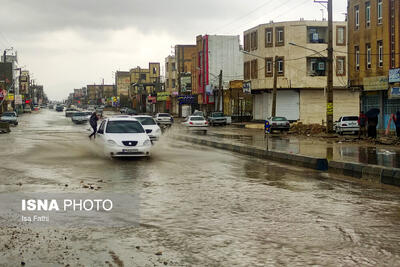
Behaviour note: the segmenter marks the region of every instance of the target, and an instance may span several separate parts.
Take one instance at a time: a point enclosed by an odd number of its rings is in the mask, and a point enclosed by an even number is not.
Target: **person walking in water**
[[[93,130],[92,134],[90,135],[89,136],[90,140],[93,135],[94,139],[96,137],[97,129],[97,122],[99,118],[98,117],[96,113],[96,111],[94,111],[91,116],[89,122]]]

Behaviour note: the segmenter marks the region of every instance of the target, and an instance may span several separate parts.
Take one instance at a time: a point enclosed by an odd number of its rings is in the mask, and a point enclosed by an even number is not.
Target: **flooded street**
[[[258,266],[284,266],[307,265],[336,266],[400,266],[400,190],[390,187],[358,183],[315,171],[266,161],[229,152],[177,141],[166,135],[153,147],[151,159],[115,160],[104,157],[100,148],[87,137],[89,125],[75,125],[63,113],[50,110],[42,110],[37,113],[20,116],[20,125],[11,129],[12,133],[0,135],[1,159],[0,174],[0,193],[38,192],[45,193],[136,193],[140,199],[139,209],[140,217],[138,226],[114,227],[90,227],[72,228],[54,225],[50,227],[33,228],[28,226],[0,228],[0,266],[17,266],[23,263],[27,266]]]

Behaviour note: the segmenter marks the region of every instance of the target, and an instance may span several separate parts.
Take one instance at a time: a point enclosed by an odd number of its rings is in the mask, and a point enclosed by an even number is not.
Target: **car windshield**
[[[347,117],[343,117],[342,121],[358,121],[358,117],[356,116],[351,116]]]
[[[223,114],[221,113],[214,113],[213,112],[212,117],[223,117]]]
[[[145,117],[136,117],[137,120],[143,125],[156,125],[155,120],[154,122],[153,118]]]
[[[117,120],[119,121],[109,121],[107,125],[106,132],[109,133],[143,133],[145,132],[141,124],[137,121],[123,121]]]
[[[2,116],[6,116],[15,117],[15,113],[11,112],[6,112],[2,114],[4,115]]]
[[[204,117],[191,117],[190,120],[193,121],[204,121],[205,120]]]
[[[158,117],[170,117],[170,115],[165,113],[160,113],[162,114],[158,114]]]
[[[288,120],[284,117],[275,117],[271,120],[274,121],[286,121]]]

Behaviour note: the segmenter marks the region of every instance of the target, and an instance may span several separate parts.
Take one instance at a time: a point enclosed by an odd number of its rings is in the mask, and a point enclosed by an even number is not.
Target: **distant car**
[[[227,123],[227,119],[222,112],[212,112],[210,116],[208,118],[208,122],[209,122],[211,126],[218,125],[226,125]]]
[[[156,120],[157,124],[162,125],[171,126],[173,122],[173,119],[171,115],[167,113],[157,113],[155,117],[155,122]]]
[[[287,119],[286,117],[270,117],[266,119],[269,121],[269,122],[271,126],[270,130],[273,131],[289,131],[290,127],[290,123]]]
[[[52,104],[51,104],[47,107],[50,109],[54,109],[54,105]]]
[[[8,122],[9,124],[18,125],[17,113],[13,111],[8,111],[1,114],[0,121],[4,122]]]
[[[105,109],[101,107],[97,107],[95,110],[97,114],[102,116],[103,115],[103,111]]]
[[[350,132],[356,134],[358,134],[359,130],[358,120],[358,116],[343,116],[342,118],[341,116],[337,122],[336,121],[334,126],[336,133],[342,135],[346,132]]]
[[[57,113],[58,112],[62,112],[64,109],[64,107],[60,105],[57,105],[56,108]]]
[[[187,130],[196,131],[201,131],[205,133],[206,133],[208,129],[209,123],[204,117],[200,116],[189,116],[182,124]]]
[[[73,108],[67,108],[65,111],[65,116],[68,117],[72,117],[73,115],[77,110]]]
[[[142,125],[137,119],[127,116],[117,117],[119,116],[106,119],[102,121],[98,129],[96,141],[104,148],[104,152],[106,156],[115,157],[146,157],[150,156],[150,152],[152,145],[149,137]]]
[[[121,108],[120,111],[121,114],[126,114],[128,109],[129,108],[123,107],[125,108]]]
[[[87,114],[84,112],[77,112],[73,113],[73,114],[71,118],[72,122],[74,122],[76,124],[80,124],[87,123],[89,119]]]
[[[40,110],[40,106],[36,105],[34,105],[33,110],[35,111],[39,111]]]
[[[23,110],[24,113],[31,113],[32,111],[30,107],[28,106],[26,106]]]
[[[191,115],[194,116],[200,116],[204,117],[204,112],[200,111],[196,111]]]
[[[133,118],[137,119],[142,125],[146,132],[149,136],[152,142],[153,141],[158,141],[162,133],[160,128],[157,124],[153,117],[146,115],[135,115],[137,116],[133,116]]]

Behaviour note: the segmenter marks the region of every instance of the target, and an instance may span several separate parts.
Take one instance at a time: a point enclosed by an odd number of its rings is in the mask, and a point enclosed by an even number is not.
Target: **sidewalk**
[[[291,154],[296,154],[327,159],[328,160],[368,164],[396,168],[400,168],[400,147],[383,145],[378,145],[368,141],[359,141],[355,140],[355,136],[350,135],[346,135],[338,137],[334,136],[324,137],[311,137],[288,134],[271,134],[267,139],[264,134],[263,128],[259,129],[261,124],[252,123],[246,128],[240,128],[235,125],[224,127],[210,127],[207,136],[202,136],[202,138],[206,138],[210,140],[222,140],[225,142],[245,144],[266,149],[268,143],[268,149],[272,151],[283,152]]]

